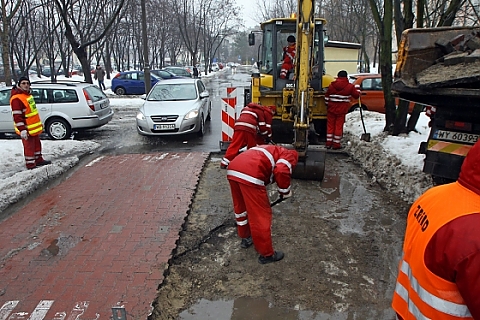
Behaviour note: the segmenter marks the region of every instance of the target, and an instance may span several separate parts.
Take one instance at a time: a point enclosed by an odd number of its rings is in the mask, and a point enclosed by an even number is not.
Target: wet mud
[[[279,262],[263,265],[258,263],[258,255],[253,247],[242,249],[236,231],[230,194],[225,170],[218,169],[221,155],[213,154],[205,166],[187,219],[178,244],[159,290],[150,319],[394,319],[394,314],[390,307],[405,226],[405,219],[409,206],[405,201],[387,192],[369,178],[362,169],[345,155],[332,153],[327,156],[325,177],[322,182],[294,180],[292,184],[294,197],[273,207],[272,237],[275,249],[285,251],[285,258]],[[268,189],[273,201],[277,196],[274,185]]]

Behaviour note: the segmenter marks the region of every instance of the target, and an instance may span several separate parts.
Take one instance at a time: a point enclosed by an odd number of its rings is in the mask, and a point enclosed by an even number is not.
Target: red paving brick
[[[111,319],[113,306],[124,306],[129,319],[146,319],[156,295],[156,290],[163,279],[163,272],[179,237],[179,232],[186,216],[208,153],[163,153],[154,155],[136,154],[103,157],[79,169],[68,179],[35,199],[0,223],[0,320],[9,319],[49,319]],[[48,310],[44,316],[40,311],[43,300],[43,310]]]

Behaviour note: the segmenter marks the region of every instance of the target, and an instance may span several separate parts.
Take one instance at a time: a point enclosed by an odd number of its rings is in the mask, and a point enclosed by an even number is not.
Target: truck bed
[[[428,104],[435,105],[447,104],[457,106],[474,103],[480,104],[480,28],[467,27],[459,28],[441,28],[409,29],[403,33],[392,90],[399,97]]]

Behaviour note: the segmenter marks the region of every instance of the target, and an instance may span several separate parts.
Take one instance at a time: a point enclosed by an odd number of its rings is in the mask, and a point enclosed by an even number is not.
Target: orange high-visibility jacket
[[[43,131],[43,127],[33,96],[30,94],[21,93],[12,94],[10,101],[10,105],[12,106],[12,110],[14,121],[15,130],[18,135],[25,127],[30,136],[35,136],[41,134]],[[19,99],[23,105],[23,110],[18,110],[15,106],[16,104],[12,104],[13,99]],[[18,115],[20,115],[20,121]]]
[[[399,273],[393,298],[392,307],[404,320],[411,319],[437,319],[441,320],[460,319],[473,319],[455,283],[443,279],[432,273],[426,266],[424,260],[425,251],[430,240],[441,227],[453,220],[462,216],[480,213],[480,196],[472,197],[473,191],[456,182],[431,188],[413,204],[408,215],[406,232],[403,249],[403,257],[399,264]],[[449,199],[444,198],[448,193]],[[453,203],[450,199],[456,199]]]

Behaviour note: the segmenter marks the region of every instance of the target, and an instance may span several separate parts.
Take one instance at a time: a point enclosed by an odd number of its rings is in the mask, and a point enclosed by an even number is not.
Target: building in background
[[[326,73],[335,76],[340,70],[344,70],[348,72],[348,74],[358,73],[358,67],[361,62],[359,59],[360,55],[361,45],[357,43],[353,43],[328,40],[325,45],[324,57],[325,61],[325,67]]]

